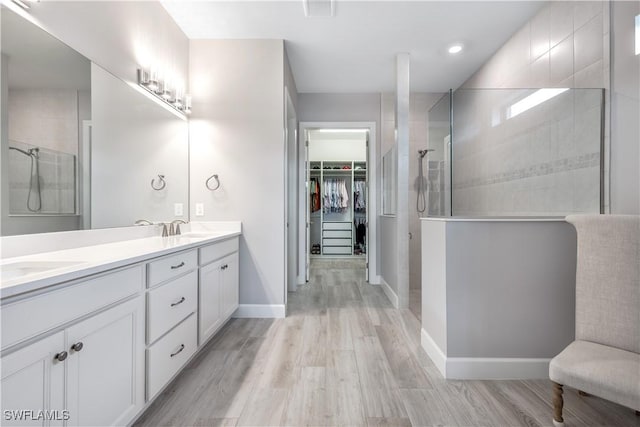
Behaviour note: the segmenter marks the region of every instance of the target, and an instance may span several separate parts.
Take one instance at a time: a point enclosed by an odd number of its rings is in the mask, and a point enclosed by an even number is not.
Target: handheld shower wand
[[[418,213],[424,213],[427,206],[426,197],[425,180],[423,168],[423,160],[427,155],[430,151],[436,151],[433,149],[427,149],[418,151],[419,155],[418,161],[419,163],[418,189],[416,208]],[[427,165],[427,171],[428,169],[428,163]]]

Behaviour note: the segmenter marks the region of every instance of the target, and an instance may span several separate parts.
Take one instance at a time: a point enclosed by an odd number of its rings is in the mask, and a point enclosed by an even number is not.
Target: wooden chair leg
[[[554,412],[553,417],[554,425],[563,425],[563,419],[562,415],[563,409],[563,385],[557,383],[552,381],[553,389],[553,404]]]
[[[590,395],[587,393],[581,390],[578,390],[578,394],[581,396],[585,397],[589,397]]]

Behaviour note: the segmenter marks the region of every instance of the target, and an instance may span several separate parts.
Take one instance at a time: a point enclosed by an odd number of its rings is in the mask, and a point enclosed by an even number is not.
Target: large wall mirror
[[[6,8],[0,9],[2,54],[0,65],[2,137],[1,235],[11,235],[125,226],[133,225],[136,220],[169,221],[177,218],[188,219],[188,124],[135,87],[115,77],[40,28]]]

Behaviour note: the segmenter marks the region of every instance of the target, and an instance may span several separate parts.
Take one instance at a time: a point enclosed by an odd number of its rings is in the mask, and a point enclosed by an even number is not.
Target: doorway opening
[[[309,280],[310,270],[313,264],[338,268],[354,268],[364,270],[365,280],[375,282],[375,274],[370,274],[372,249],[375,245],[375,235],[372,231],[371,223],[375,216],[375,192],[372,187],[371,149],[372,135],[375,131],[374,125],[368,124],[341,123],[301,124],[301,133],[304,137],[304,197],[305,201],[300,213],[305,219],[305,237],[303,246],[305,262],[305,282]]]

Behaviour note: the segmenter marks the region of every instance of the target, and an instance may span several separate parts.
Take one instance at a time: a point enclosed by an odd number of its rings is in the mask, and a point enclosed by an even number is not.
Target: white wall
[[[240,247],[240,304],[276,305],[284,308],[285,277],[284,272],[285,201],[284,188],[285,146],[283,129],[284,119],[284,45],[282,40],[191,40],[190,82],[193,93],[193,114],[190,120],[190,186],[191,220],[241,220],[243,225]],[[219,190],[211,192],[205,188],[205,180],[214,173],[219,175],[221,186]],[[195,216],[196,203],[204,203],[204,216]]]
[[[612,13],[612,23],[611,32],[612,42],[611,75],[611,186],[611,212],[618,214],[640,214],[640,125],[638,121],[640,114],[640,55],[635,55],[634,42],[634,20],[636,15],[640,14],[640,3],[636,1],[615,1],[611,3]]]
[[[320,135],[309,138],[309,161],[342,161],[346,160],[359,161],[366,161],[367,156],[366,149],[366,142],[365,135],[363,132],[362,139],[322,139]]]
[[[92,83],[92,145],[91,168],[91,227],[98,228],[133,225],[136,220],[145,219],[152,221],[167,222],[177,219],[188,220],[189,172],[189,130],[187,122],[150,99],[144,94],[92,63],[91,77]],[[165,176],[166,186],[163,190],[156,191],[151,188],[151,179],[157,179],[158,173]],[[174,215],[174,203],[182,203],[184,214],[179,216]]]
[[[33,3],[29,13],[37,23],[50,33],[111,73],[128,82],[137,82],[137,67],[156,65],[159,70],[163,70],[177,82],[187,83],[189,55],[189,42],[187,38],[163,7],[160,2],[140,1],[111,2],[107,1],[63,1]]]

